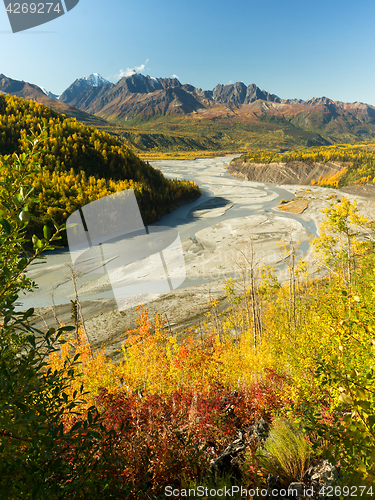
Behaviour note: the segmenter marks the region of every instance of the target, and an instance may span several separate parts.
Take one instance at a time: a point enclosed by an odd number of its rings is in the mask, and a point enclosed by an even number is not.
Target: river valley
[[[185,160],[161,160],[151,162],[152,166],[161,170],[166,177],[195,181],[203,191],[201,197],[193,202],[182,206],[151,226],[175,228],[180,236],[184,259],[185,279],[179,287],[147,304],[151,313],[158,311],[162,312],[170,327],[179,330],[194,325],[207,310],[209,298],[218,298],[223,309],[226,305],[223,288],[226,278],[238,275],[251,261],[256,268],[267,265],[277,268],[279,280],[285,278],[286,259],[292,246],[296,248],[299,256],[309,260],[310,272],[314,272],[315,258],[309,243],[323,218],[321,211],[329,202],[342,195],[339,191],[312,186],[279,186],[272,184],[248,181],[233,177],[225,170],[232,156],[207,159]],[[136,326],[135,302],[123,311],[118,310],[108,275],[100,276],[93,273],[87,273],[77,277],[78,293],[82,304],[86,327],[93,345],[104,347],[111,356],[122,346],[125,331]],[[71,261],[69,250],[56,252],[48,253],[45,263],[31,266],[28,275],[37,282],[39,289],[20,298],[19,310],[35,306],[40,318],[34,325],[42,330],[47,326],[56,326],[52,308],[52,293],[58,320],[70,324],[71,305],[70,300],[75,298],[68,265]],[[306,202],[306,207],[300,215],[277,210],[281,200],[291,200],[296,194]],[[358,197],[358,205],[370,218],[375,218],[374,201]],[[344,195],[353,200],[354,195]]]

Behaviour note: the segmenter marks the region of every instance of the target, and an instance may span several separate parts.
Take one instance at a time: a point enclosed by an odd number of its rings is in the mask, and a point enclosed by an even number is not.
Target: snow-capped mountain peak
[[[97,88],[101,87],[108,84],[113,85],[112,83],[102,77],[98,73],[94,73],[89,76],[77,79],[61,94],[59,98],[62,102],[66,102],[70,101],[76,97],[80,93],[88,89]]]
[[[87,77],[82,78],[87,81],[88,84],[94,87],[96,87],[104,85],[112,82],[110,82],[97,73],[94,73]]]
[[[43,92],[43,93],[49,97],[53,98],[54,99],[58,99],[58,95],[55,94],[47,90],[43,87],[39,87]]]

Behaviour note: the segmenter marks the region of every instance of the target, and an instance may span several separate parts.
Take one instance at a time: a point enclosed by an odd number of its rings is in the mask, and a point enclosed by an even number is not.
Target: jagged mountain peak
[[[226,103],[231,103],[237,105],[248,104],[259,99],[261,100],[277,102],[281,102],[281,99],[275,95],[262,90],[254,84],[247,86],[242,82],[235,82],[237,83],[224,85],[220,84],[213,89],[213,99],[219,102]]]
[[[112,83],[102,77],[97,73],[93,73],[87,77],[83,77],[76,79],[59,97],[60,101],[70,103],[78,95],[86,90],[92,89],[93,88],[98,89],[106,85],[110,86],[114,85]]]
[[[182,85],[178,79],[174,77],[172,78],[168,78],[159,78],[157,79],[162,86],[164,88],[168,88],[181,87]]]
[[[244,103],[247,89],[246,85],[242,82],[237,82],[234,84],[229,84],[225,85],[219,84],[213,89],[213,99],[219,102],[226,103],[231,103],[236,105],[240,105]]]
[[[107,84],[108,84],[112,83],[102,77],[99,73],[93,73],[88,77],[84,77],[84,79],[86,79],[89,84],[95,87],[97,86],[101,86]]]
[[[310,105],[319,105],[323,104],[325,105],[329,105],[335,103],[331,99],[324,96],[323,97],[317,98],[312,98],[304,102],[307,104]]]
[[[132,93],[148,93],[153,92],[159,90],[183,86],[177,78],[158,78],[147,75],[144,75],[140,73],[133,73],[133,74],[122,77],[116,85],[120,87],[128,88],[126,89]]]
[[[131,93],[149,93],[163,88],[162,84],[156,78],[144,75],[140,73],[134,73],[127,76],[122,77],[115,85],[116,88],[121,89]]]

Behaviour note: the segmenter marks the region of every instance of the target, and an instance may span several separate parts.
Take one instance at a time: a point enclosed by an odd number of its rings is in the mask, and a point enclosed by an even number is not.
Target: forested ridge
[[[236,159],[245,163],[268,164],[275,162],[284,163],[298,162],[315,163],[319,162],[322,163],[335,162],[339,163],[342,167],[340,171],[320,178],[318,184],[324,187],[341,187],[356,184],[375,183],[375,142],[368,142],[354,145],[350,144],[338,144],[327,146],[298,149],[293,150],[283,153],[266,150],[255,150],[249,151]]]
[[[145,225],[155,221],[162,215],[171,211],[175,205],[198,196],[201,190],[192,182],[166,179],[161,173],[139,158],[114,137],[79,122],[73,118],[68,118],[37,102],[11,96],[0,95],[0,155],[11,155],[11,163],[15,158],[15,154],[21,155],[28,147],[27,137],[33,132],[38,134],[40,126],[46,126],[47,137],[40,150],[38,160],[42,166],[42,172],[33,179],[34,194],[41,202],[30,207],[30,212],[36,217],[31,219],[29,230],[40,234],[44,224],[52,217],[59,224],[65,223],[66,218],[78,208],[98,198],[126,189],[134,189]]]

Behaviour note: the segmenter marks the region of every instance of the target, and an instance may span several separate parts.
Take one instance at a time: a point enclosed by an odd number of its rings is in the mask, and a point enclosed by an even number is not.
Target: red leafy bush
[[[281,407],[282,402],[278,394],[281,385],[272,380],[272,384],[268,382],[254,385],[252,389],[244,391],[233,391],[218,385],[206,393],[193,391],[187,392],[179,391],[169,395],[144,393],[130,393],[123,390],[110,393],[104,388],[99,395],[97,405],[104,414],[104,423],[107,428],[115,430],[118,434],[113,463],[119,477],[125,482],[133,485],[134,498],[141,498],[146,490],[157,494],[162,492],[163,486],[168,485],[180,486],[191,480],[204,479],[208,472],[210,460],[216,458],[237,436],[237,430],[257,421],[261,416],[269,417],[273,411]]]

